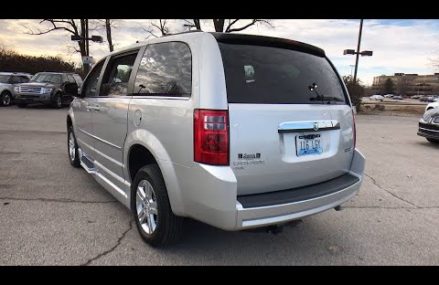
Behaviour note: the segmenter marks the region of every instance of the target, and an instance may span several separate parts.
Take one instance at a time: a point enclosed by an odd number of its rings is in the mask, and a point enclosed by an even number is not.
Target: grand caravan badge
[[[248,154],[246,153],[238,153],[238,159],[250,160],[253,159],[259,159],[261,158],[261,154],[259,153]]]
[[[262,157],[261,153],[238,153],[237,157],[238,159],[237,161],[233,161],[232,164],[233,168],[237,170],[243,170],[247,167],[252,166],[262,165],[266,162],[262,159]]]

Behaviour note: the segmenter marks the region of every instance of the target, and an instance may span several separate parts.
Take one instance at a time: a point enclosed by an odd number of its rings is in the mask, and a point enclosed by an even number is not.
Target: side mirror
[[[69,94],[73,96],[77,97],[81,96],[79,94],[79,89],[77,84],[75,83],[67,83],[66,85],[65,83],[64,89],[65,93]]]

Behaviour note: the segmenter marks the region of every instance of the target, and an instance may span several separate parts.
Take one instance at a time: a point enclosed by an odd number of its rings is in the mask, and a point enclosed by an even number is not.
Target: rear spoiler
[[[311,54],[322,57],[325,57],[325,53],[323,49],[301,42],[282,38],[242,34],[222,33],[212,32],[212,34],[218,42],[225,43],[247,45],[254,45],[276,47],[294,50]]]

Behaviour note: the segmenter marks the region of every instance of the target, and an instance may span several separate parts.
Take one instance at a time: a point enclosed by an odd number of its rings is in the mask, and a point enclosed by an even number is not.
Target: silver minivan
[[[356,148],[355,120],[348,94],[342,80],[322,49],[303,43],[286,39],[239,34],[189,32],[150,40],[112,53],[97,63],[89,73],[79,93],[71,104],[67,117],[69,160],[74,167],[81,166],[133,213],[140,235],[147,243],[156,246],[176,241],[181,234],[183,218],[188,217],[225,230],[240,230],[281,224],[337,207],[351,198],[358,192],[363,179],[365,159]]]

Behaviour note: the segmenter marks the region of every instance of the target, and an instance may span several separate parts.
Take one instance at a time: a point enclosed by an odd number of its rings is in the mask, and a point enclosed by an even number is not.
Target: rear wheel
[[[439,144],[439,139],[435,139],[427,138],[428,141],[435,144]]]
[[[11,105],[12,101],[12,96],[10,92],[6,91],[4,91],[1,95],[1,99],[0,103],[1,103],[0,105],[7,106]]]
[[[151,164],[140,169],[137,173],[131,187],[132,198],[131,200],[133,212],[138,231],[144,241],[153,246],[162,246],[174,243],[179,240],[182,230],[182,224],[183,218],[175,216],[170,205],[166,187],[159,167],[155,164]]]

